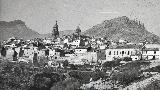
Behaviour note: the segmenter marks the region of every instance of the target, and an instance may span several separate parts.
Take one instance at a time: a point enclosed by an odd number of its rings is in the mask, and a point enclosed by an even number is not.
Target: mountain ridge
[[[106,20],[101,23],[96,25],[89,29],[84,32],[84,35],[87,35],[93,37],[104,37],[110,40],[117,41],[120,39],[122,39],[132,42],[140,42],[145,40],[149,42],[158,43],[160,43],[160,38],[156,35],[146,30],[145,26],[144,25],[144,24],[139,21],[135,20],[131,20],[127,17],[125,16],[120,17],[114,18],[110,20]]]
[[[13,21],[8,22],[4,21],[0,21],[0,40],[7,40],[7,39],[12,37],[23,38],[24,40],[29,39],[31,39],[39,37],[40,35],[38,32],[34,31],[26,26],[25,24],[26,23],[20,20],[15,20]]]
[[[82,34],[93,37],[103,37],[109,40],[118,41],[119,39],[123,39],[132,42],[140,42],[145,40],[149,42],[158,43],[160,43],[160,38],[156,35],[146,30],[144,24],[139,21],[135,20],[131,20],[127,17],[125,16],[121,16],[123,17],[119,17],[108,20],[104,20],[102,23],[95,25],[91,28],[83,32],[82,33]],[[27,39],[40,38],[51,37],[51,33],[47,34],[40,34],[37,32],[27,27],[23,21],[19,20],[15,20],[13,21],[8,22],[4,21],[0,21],[0,40],[6,40],[9,38],[14,36],[15,37],[22,38],[26,40]],[[74,30],[65,30],[63,31],[59,31],[60,35],[60,37],[63,37],[65,35],[71,35],[76,31]]]

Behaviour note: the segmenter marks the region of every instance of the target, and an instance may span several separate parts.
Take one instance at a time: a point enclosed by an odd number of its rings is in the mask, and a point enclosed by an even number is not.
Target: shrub
[[[60,75],[56,73],[38,73],[40,74],[36,74],[34,80],[34,88],[41,89],[41,90],[45,89],[46,90],[50,90],[50,89],[54,83],[55,83],[61,80],[60,77]]]
[[[109,61],[105,62],[102,66],[106,68],[107,67],[115,67],[120,65],[120,60],[116,60],[114,61]]]
[[[151,83],[151,84],[146,86],[145,88],[139,90],[160,90],[160,81],[158,80],[155,81]]]
[[[141,79],[143,77],[140,77],[141,73],[141,65],[146,66],[144,65],[149,65],[149,62],[142,62],[137,61],[129,63],[128,63],[123,66],[121,66],[119,72],[115,73],[114,72],[111,78],[114,80],[119,81],[119,83],[123,85],[127,85],[134,81]]]
[[[104,78],[105,77],[105,73],[104,73],[100,71],[90,72],[92,71],[80,71],[82,72],[78,71],[72,71],[68,73],[70,74],[69,75],[73,78],[77,79],[78,80],[82,83],[89,83],[91,77],[92,79],[93,80],[95,81],[101,78]]]
[[[118,82],[122,85],[127,85],[136,80],[140,79],[139,75],[140,77],[140,72],[139,72],[135,69],[131,69],[133,70],[128,70],[118,73],[113,74],[111,78],[116,81],[120,81]]]
[[[53,85],[50,90],[79,90],[79,89],[81,85],[79,81],[73,78],[68,79],[63,81],[61,81]]]
[[[128,57],[124,57],[123,60],[124,61],[132,61],[132,58]]]

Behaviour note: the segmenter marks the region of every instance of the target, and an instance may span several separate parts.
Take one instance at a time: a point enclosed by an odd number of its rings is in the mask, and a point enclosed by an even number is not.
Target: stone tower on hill
[[[52,37],[53,39],[57,39],[59,36],[58,25],[56,20],[56,23],[53,28],[52,33]]]

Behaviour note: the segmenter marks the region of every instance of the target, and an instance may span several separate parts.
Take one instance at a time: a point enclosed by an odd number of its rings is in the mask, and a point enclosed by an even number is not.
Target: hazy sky
[[[40,33],[49,33],[51,32],[56,20],[58,20],[59,28],[61,30],[75,30],[78,24],[79,25],[80,23],[80,27],[83,31],[105,20],[120,16],[127,16],[132,19],[136,18],[144,23],[148,31],[153,32],[156,34],[160,35],[160,0],[0,0],[1,2],[1,9],[0,13],[2,17],[1,16],[1,20],[5,21],[9,21],[13,20],[18,19],[25,21],[27,26],[32,29]]]

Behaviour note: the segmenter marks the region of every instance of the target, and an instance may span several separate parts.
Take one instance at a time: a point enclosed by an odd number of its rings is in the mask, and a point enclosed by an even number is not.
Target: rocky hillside
[[[143,24],[139,21],[134,20],[130,20],[128,17],[124,16],[116,18],[110,20],[106,20],[104,21],[100,24],[96,25],[89,29],[84,32],[85,36],[86,35],[97,37],[104,37],[108,39],[110,39],[114,41],[119,41],[117,40],[121,39],[134,42],[139,42],[145,40],[150,41],[148,42],[160,43],[160,38],[154,34],[153,34],[146,30],[144,24]]]
[[[26,39],[30,39],[34,38],[39,37],[40,34],[35,31],[32,30],[27,27],[23,21],[19,20],[16,20],[8,22],[4,21],[0,21],[0,40],[5,40],[11,37],[15,37],[22,38],[26,40]]]

